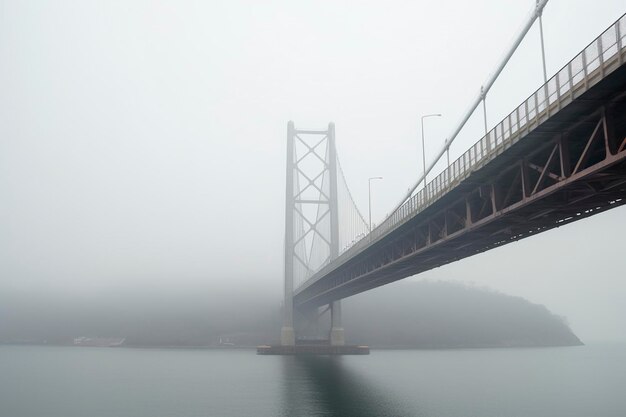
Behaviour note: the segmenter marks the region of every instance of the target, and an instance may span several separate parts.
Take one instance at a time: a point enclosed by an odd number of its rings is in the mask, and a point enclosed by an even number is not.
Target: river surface
[[[0,417],[86,417],[303,416],[422,416],[426,417],[471,416],[516,417],[527,416],[566,417],[626,416],[626,345],[615,344],[560,348],[445,350],[373,350],[370,356],[318,357],[257,356],[253,350],[202,350],[15,346],[0,346]]]

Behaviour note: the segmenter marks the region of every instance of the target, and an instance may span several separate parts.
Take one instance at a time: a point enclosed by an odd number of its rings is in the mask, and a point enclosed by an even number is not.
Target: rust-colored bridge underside
[[[294,303],[300,310],[322,305],[512,242],[582,219],[626,203],[626,64],[622,66],[537,126],[519,141],[472,174],[452,190],[411,219],[348,260],[341,263],[295,294]]]

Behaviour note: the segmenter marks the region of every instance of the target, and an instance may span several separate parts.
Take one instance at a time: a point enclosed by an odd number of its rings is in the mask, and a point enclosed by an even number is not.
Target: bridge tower
[[[299,285],[311,276],[317,269],[335,259],[339,254],[339,226],[337,184],[337,162],[334,123],[330,122],[326,130],[312,130],[296,129],[293,122],[288,121],[287,135],[286,192],[285,225],[284,282],[284,317],[280,343],[284,346],[295,346],[296,336],[294,325],[294,314],[293,299],[294,283]],[[330,303],[331,317],[331,329],[329,337],[331,345],[340,346],[345,344],[344,332],[341,317],[341,301],[337,300]]]

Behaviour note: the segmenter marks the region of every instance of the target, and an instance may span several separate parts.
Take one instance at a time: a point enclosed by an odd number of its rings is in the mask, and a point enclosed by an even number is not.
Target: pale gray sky
[[[81,293],[113,288],[122,291],[143,286],[215,289],[224,286],[268,285],[281,292],[284,215],[284,177],[286,121],[293,119],[297,126],[323,127],[330,121],[336,122],[338,151],[350,188],[362,211],[366,212],[368,176],[384,176],[374,187],[373,217],[379,222],[421,172],[419,145],[419,115],[438,111],[445,117],[430,120],[426,128],[427,154],[433,156],[510,43],[533,6],[534,0],[499,1],[495,0],[423,2],[407,1],[286,1],[282,2],[206,1],[0,1],[0,290],[21,292],[52,290]],[[530,299],[566,316],[582,340],[626,339],[626,288],[621,261],[626,212],[623,208],[423,274],[424,278],[465,280]],[[548,70],[550,76],[625,12],[623,0],[551,0],[543,12]],[[488,121],[491,127],[542,83],[538,30],[535,25],[488,97]],[[482,135],[482,114],[473,118],[450,151],[454,159]]]

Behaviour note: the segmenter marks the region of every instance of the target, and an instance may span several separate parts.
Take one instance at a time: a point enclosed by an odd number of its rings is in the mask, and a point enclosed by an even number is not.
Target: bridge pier
[[[285,240],[285,256],[284,260],[285,264],[284,275],[284,297],[283,326],[281,329],[281,345],[286,346],[295,346],[295,334],[293,320],[293,292],[294,250],[294,218],[293,207],[295,206],[294,189],[294,139],[295,131],[293,122],[289,121],[288,126],[287,144],[286,185]]]
[[[281,331],[281,345],[284,346],[295,346],[295,332],[293,327],[282,326]]]
[[[332,302],[330,305],[331,315],[331,327],[330,334],[329,338],[331,346],[345,346],[345,340],[344,329],[342,323],[341,300]]]
[[[297,130],[291,120],[288,124],[287,135],[286,193],[285,219],[284,294],[283,323],[280,336],[280,346],[261,346],[258,350],[258,354],[368,354],[369,348],[365,346],[346,346],[342,321],[341,300],[335,300],[329,304],[331,322],[328,340],[319,340],[318,321],[321,314],[316,307],[312,309],[294,309],[294,285],[301,285],[315,270],[336,259],[340,252],[338,186],[338,166],[335,143],[335,132],[334,123],[329,123],[327,130]],[[319,259],[312,257],[313,248],[317,248],[323,257]],[[311,326],[315,326],[315,332],[310,332]],[[313,338],[306,332],[316,334]]]
[[[290,276],[285,276],[285,293],[283,317],[283,325],[281,328],[280,342],[282,346],[295,346],[296,337],[295,336],[293,313],[293,302],[292,289],[293,283]]]

